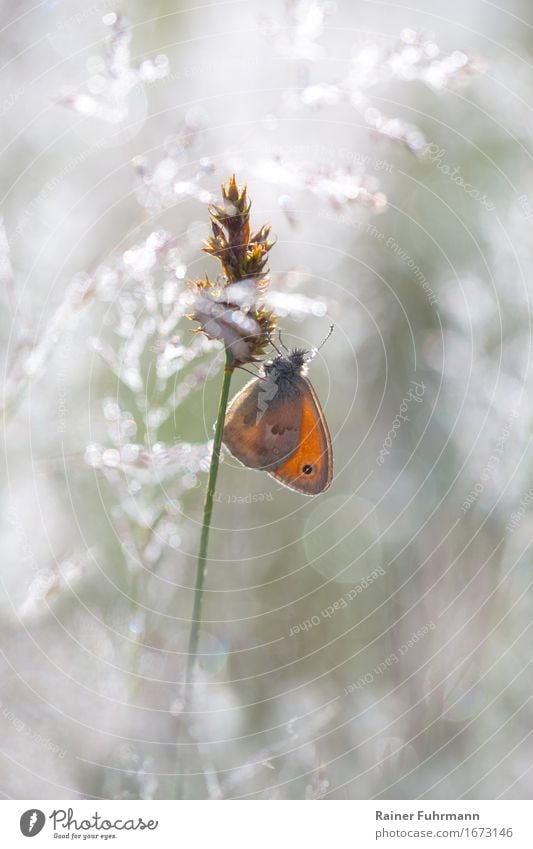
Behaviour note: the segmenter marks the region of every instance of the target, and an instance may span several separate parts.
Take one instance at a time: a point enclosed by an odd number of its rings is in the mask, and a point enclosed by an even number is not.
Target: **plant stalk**
[[[220,456],[226,411],[232,374],[234,370],[233,357],[230,350],[226,348],[226,357],[214,437],[214,441],[203,511],[202,527],[197,564],[195,588],[184,685],[183,713],[178,736],[178,761],[186,771],[189,763],[188,750],[181,757],[179,749],[183,741],[185,727],[193,701],[193,693],[202,611],[203,591],[205,579],[209,536]],[[186,794],[186,774],[178,775],[178,784],[176,790],[176,798],[183,798]]]
[[[232,374],[234,370],[233,357],[230,350],[226,347],[226,360],[225,364],[214,437],[213,449],[209,471],[204,507],[200,543],[197,564],[195,590],[185,678],[185,703],[190,704],[190,692],[194,684],[194,676],[197,659],[199,635],[201,623],[203,592],[206,570],[208,545],[213,506],[213,501],[216,487],[226,410]]]

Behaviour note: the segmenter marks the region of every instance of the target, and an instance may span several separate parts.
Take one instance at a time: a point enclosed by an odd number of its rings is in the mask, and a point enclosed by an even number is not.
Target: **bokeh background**
[[[295,0],[255,2],[21,2],[2,1],[0,88],[2,228],[0,235],[2,419],[0,682],[1,792],[5,798],[530,798],[532,793],[531,543],[533,518],[530,291],[533,266],[532,88],[533,12],[527,0],[498,3]],[[183,715],[183,681],[202,504],[223,359],[219,345],[190,332],[187,281],[218,270],[201,248],[209,226],[208,207],[232,172],[251,194],[253,225],[273,224],[270,295],[287,342],[313,347],[334,321],[337,330],[313,362],[309,373],[325,409],[334,443],[335,479],[329,492],[309,500],[225,456],[218,479],[201,638],[201,660],[193,714]],[[235,375],[235,391],[250,376]]]

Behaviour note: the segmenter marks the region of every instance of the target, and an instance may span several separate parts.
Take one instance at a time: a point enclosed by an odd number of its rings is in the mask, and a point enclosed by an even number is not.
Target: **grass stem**
[[[209,536],[213,509],[213,501],[216,487],[225,418],[231,379],[234,370],[232,353],[226,348],[226,358],[215,430],[214,440],[204,505],[201,536],[197,564],[196,579],[192,617],[188,648],[187,663],[185,681],[186,690],[190,691],[194,683],[194,675],[197,658],[199,634],[200,630],[204,583],[205,579]]]
[[[234,369],[233,357],[230,350],[226,347],[226,358],[216,423],[212,455],[210,465],[205,497],[200,541],[197,564],[193,606],[186,664],[183,717],[184,723],[188,722],[190,712],[193,706],[193,699],[196,667],[198,659],[198,648],[202,617],[203,592],[205,580],[209,537],[220,457],[226,410],[228,401],[231,379]]]

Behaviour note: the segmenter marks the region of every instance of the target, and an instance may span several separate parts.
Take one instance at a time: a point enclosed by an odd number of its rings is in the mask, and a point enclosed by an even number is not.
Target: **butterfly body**
[[[331,440],[323,412],[311,383],[305,375],[308,352],[295,348],[285,356],[281,355],[263,365],[264,376],[253,379],[236,395],[230,404],[226,416],[223,441],[229,451],[246,466],[267,472],[285,485],[303,494],[314,495],[326,490],[331,483],[333,462]]]

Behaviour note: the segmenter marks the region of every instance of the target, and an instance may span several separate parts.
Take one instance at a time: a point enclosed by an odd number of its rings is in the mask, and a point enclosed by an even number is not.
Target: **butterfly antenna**
[[[289,353],[289,349],[287,346],[284,342],[281,335],[281,330],[278,329],[278,338],[280,343],[287,353],[288,351]]]
[[[335,329],[335,325],[331,323],[329,330],[327,334],[316,350],[318,352],[324,345],[329,339]]]
[[[326,336],[322,341],[318,347],[311,349],[308,353],[307,361],[310,362],[316,356],[319,351],[328,340],[332,334],[335,328],[334,324],[331,324],[328,332]]]
[[[269,335],[268,339],[270,344],[275,350],[279,355],[283,357],[283,353],[277,346],[274,342],[272,338],[273,337]]]

